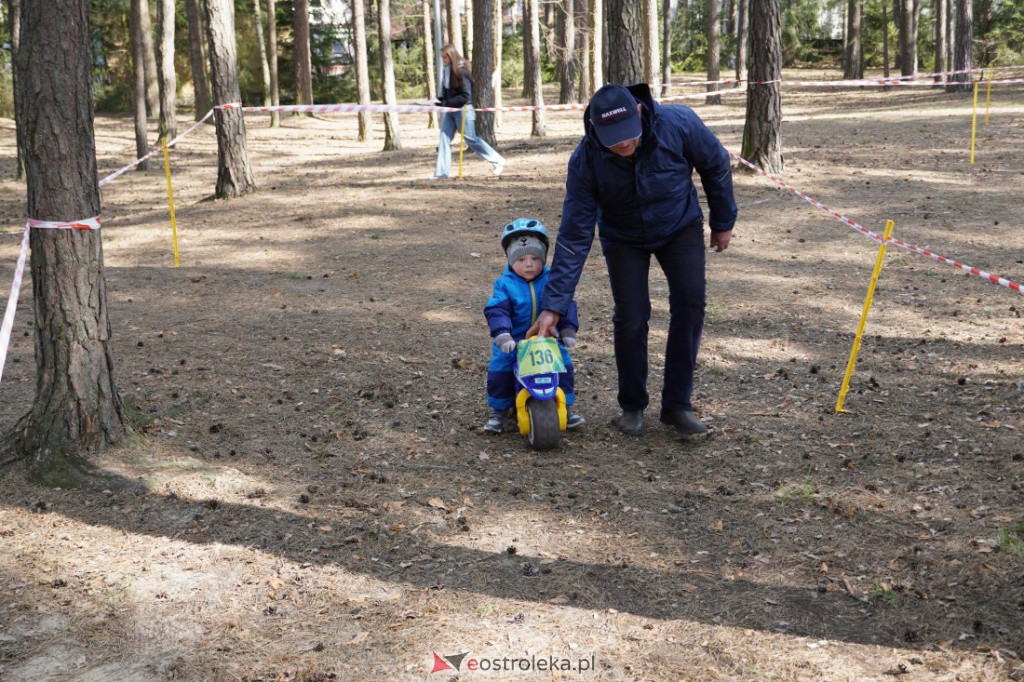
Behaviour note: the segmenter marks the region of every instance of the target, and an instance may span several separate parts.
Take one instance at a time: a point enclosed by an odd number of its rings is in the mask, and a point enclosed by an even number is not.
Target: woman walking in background
[[[492,165],[494,175],[501,175],[506,160],[484,141],[477,137],[475,130],[475,112],[472,106],[472,81],[469,63],[465,61],[453,45],[447,44],[442,49],[443,68],[441,94],[436,102],[439,106],[463,109],[458,112],[448,112],[443,115],[441,121],[441,133],[435,170],[432,179],[448,178],[450,174],[451,158],[451,142],[457,130],[463,131],[465,144]],[[464,130],[462,118],[465,113],[466,118]]]

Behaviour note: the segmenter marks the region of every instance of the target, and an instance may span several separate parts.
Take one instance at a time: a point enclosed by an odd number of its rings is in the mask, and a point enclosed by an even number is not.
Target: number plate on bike
[[[562,357],[561,351],[556,341],[552,338],[534,338],[521,341],[518,345],[518,354],[517,358],[519,375],[525,377],[543,374],[560,373],[566,370]]]

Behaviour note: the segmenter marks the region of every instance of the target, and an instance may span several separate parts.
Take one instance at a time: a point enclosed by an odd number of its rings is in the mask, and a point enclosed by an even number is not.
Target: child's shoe
[[[488,418],[483,427],[483,430],[492,433],[501,434],[507,413],[507,411],[492,410]]]
[[[569,406],[567,409],[567,417],[566,426],[567,430],[571,430],[577,428],[585,423],[585,418],[581,415],[577,413]]]

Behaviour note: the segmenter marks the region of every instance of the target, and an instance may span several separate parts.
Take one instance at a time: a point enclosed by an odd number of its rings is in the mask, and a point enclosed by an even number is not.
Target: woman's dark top
[[[461,67],[462,79],[461,87],[454,88],[450,86],[443,86],[441,94],[438,99],[440,106],[454,108],[461,108],[467,104],[472,104],[472,81],[470,73],[464,66]],[[450,76],[449,84],[452,80]]]

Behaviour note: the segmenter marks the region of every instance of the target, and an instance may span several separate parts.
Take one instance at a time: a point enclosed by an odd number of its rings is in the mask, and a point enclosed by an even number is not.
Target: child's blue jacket
[[[540,275],[530,282],[515,274],[511,267],[507,266],[504,272],[494,283],[492,295],[489,299],[484,310],[492,338],[504,333],[510,334],[516,342],[521,341],[540,313],[545,308],[543,298],[550,271],[549,267],[545,266]],[[576,301],[572,300],[558,325],[559,331],[568,330],[575,332],[579,326]]]

